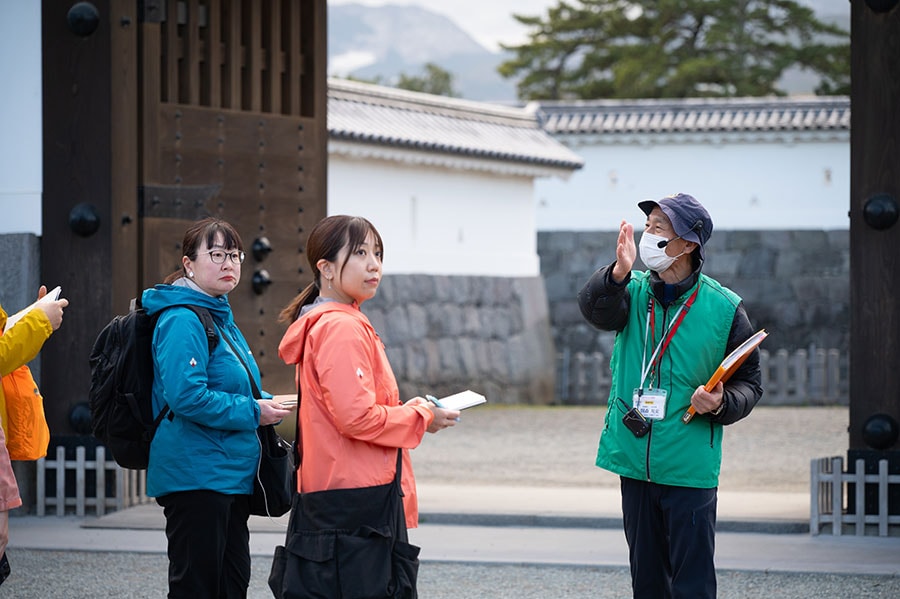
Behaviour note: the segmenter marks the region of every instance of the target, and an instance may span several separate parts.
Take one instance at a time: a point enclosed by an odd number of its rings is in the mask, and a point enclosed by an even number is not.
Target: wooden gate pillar
[[[850,243],[851,274],[849,459],[865,458],[867,471],[877,472],[877,459],[888,458],[891,473],[900,473],[900,446],[897,441],[900,424],[900,262],[900,160],[900,106],[900,8],[898,0],[851,0],[851,148]],[[890,513],[900,513],[900,487],[891,491]]]
[[[70,302],[62,326],[42,349],[42,385],[48,420],[54,438],[89,433],[84,427],[90,378],[88,358],[95,336],[113,313],[127,311],[127,299],[112,297],[114,273],[131,281],[117,280],[120,288],[137,286],[137,215],[136,211],[137,165],[136,143],[137,115],[135,59],[138,27],[137,2],[126,0],[96,0],[85,3],[62,0],[44,0],[42,4],[43,138],[43,192],[41,258],[42,281],[50,287],[59,285]],[[131,203],[135,210],[128,210],[122,202]]]

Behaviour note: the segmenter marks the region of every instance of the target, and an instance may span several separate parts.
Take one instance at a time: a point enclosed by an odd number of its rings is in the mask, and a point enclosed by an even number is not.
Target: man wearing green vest
[[[758,349],[754,351],[725,383],[720,382],[708,393],[703,387],[725,356],[754,334],[740,297],[701,272],[705,246],[714,228],[709,213],[693,196],[679,193],[654,201],[642,201],[638,205],[647,217],[639,247],[640,257],[649,270],[631,272],[637,253],[633,225],[621,221],[614,262],[594,273],[577,297],[583,316],[596,328],[617,332],[611,360],[612,386],[595,464],[620,476],[625,534],[628,544],[634,598],[716,597],[714,554],[718,475],[721,463],[723,427],[747,416],[762,396]],[[691,406],[696,416],[685,422],[682,418]]]

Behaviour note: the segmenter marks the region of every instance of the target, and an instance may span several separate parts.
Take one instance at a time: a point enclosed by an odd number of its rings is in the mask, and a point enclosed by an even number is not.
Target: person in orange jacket
[[[418,509],[414,477],[408,451],[420,443],[426,431],[432,433],[456,425],[459,411],[440,408],[420,396],[401,403],[398,387],[381,341],[368,319],[360,310],[360,305],[375,295],[382,276],[383,245],[379,233],[369,221],[360,217],[337,215],[323,219],[311,231],[306,251],[315,280],[282,311],[282,319],[292,322],[279,346],[279,355],[287,364],[297,364],[297,380],[300,392],[299,422],[301,432],[302,464],[298,477],[298,492],[365,487],[386,484],[394,478],[397,448],[403,448],[402,484],[407,529],[418,525]]]
[[[53,301],[46,301],[39,304],[25,315],[8,331],[0,337],[0,375],[5,376],[35,358],[45,342],[62,323],[64,309],[68,304],[68,300],[64,298]],[[0,454],[0,555],[4,555],[8,540],[9,510],[21,506],[22,502],[6,445],[5,429],[7,425],[7,410],[2,388],[0,387]],[[7,314],[0,305],[0,332],[7,326]],[[39,300],[47,293],[46,286],[41,286],[38,293]]]

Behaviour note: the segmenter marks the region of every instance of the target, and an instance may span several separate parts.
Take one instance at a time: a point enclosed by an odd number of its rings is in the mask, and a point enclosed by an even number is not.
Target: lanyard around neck
[[[659,343],[656,346],[648,362],[642,361],[642,373],[640,383],[640,388],[643,389],[645,381],[650,371],[661,359],[668,346],[695,299],[699,290],[699,284],[686,302],[681,305],[678,309],[669,325],[663,333]],[[643,360],[646,360],[646,349],[651,329],[655,329],[655,323],[654,300],[651,294],[648,304],[648,315],[645,330],[645,334]]]

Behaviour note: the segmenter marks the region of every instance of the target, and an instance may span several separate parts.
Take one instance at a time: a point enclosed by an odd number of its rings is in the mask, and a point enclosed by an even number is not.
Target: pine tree
[[[524,100],[551,99],[642,98],[785,95],[778,82],[789,68],[806,69],[820,78],[817,94],[849,94],[849,32],[818,20],[811,9],[791,0],[562,0],[543,17],[514,15],[516,19],[530,30],[528,43],[504,47],[515,55],[498,68],[502,76],[518,78],[518,96]]]

